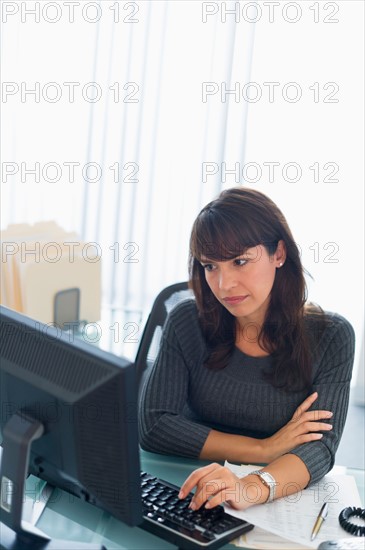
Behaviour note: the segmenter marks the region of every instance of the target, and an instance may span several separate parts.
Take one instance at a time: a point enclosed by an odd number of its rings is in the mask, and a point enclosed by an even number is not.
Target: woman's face
[[[284,242],[280,240],[276,251],[271,257],[263,245],[258,245],[249,249],[242,255],[228,261],[218,261],[202,258],[201,263],[205,270],[206,281],[217,300],[235,317],[242,326],[248,323],[258,323],[261,327],[266,314],[275,277],[276,271],[285,260]]]

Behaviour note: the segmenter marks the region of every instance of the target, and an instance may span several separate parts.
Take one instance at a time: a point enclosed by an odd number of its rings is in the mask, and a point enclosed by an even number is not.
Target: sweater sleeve
[[[346,419],[349,401],[350,384],[354,357],[355,336],[354,331],[350,323],[342,317],[334,314],[318,346],[318,366],[314,375],[312,391],[318,391],[318,397],[311,410],[328,410],[333,412],[333,416],[329,421],[333,427],[329,432],[325,431],[322,440],[306,443],[289,452],[301,458],[306,465],[311,476],[310,483],[315,483],[325,475],[333,466],[335,462],[335,454],[340,442]]]
[[[141,447],[148,451],[197,458],[210,431],[210,428],[190,420],[182,413],[188,402],[189,370],[193,365],[191,349],[195,346],[195,355],[201,347],[199,335],[199,329],[192,309],[196,305],[186,302],[175,307],[168,317],[163,331],[159,353],[141,392],[139,408],[139,434]]]

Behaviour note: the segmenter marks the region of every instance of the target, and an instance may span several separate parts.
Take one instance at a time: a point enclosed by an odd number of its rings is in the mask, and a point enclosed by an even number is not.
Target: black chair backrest
[[[138,383],[140,387],[149,367],[153,364],[157,356],[159,348],[162,332],[162,328],[171,309],[179,302],[184,299],[193,297],[193,292],[189,289],[187,281],[168,286],[159,293],[154,302],[150,313],[144,328],[135,361],[135,365],[137,372]]]

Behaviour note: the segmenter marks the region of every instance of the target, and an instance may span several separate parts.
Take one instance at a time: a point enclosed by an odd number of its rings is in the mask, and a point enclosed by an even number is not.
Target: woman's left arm
[[[315,483],[325,475],[333,466],[335,462],[335,455],[342,436],[348,410],[350,387],[354,357],[355,339],[354,331],[350,323],[339,315],[335,314],[328,318],[328,326],[316,349],[317,363],[312,389],[318,393],[318,397],[311,409],[324,409],[332,411],[333,415],[330,421],[333,429],[323,432],[323,437],[319,440],[301,445],[289,452],[301,459],[305,463],[310,475],[309,483]]]

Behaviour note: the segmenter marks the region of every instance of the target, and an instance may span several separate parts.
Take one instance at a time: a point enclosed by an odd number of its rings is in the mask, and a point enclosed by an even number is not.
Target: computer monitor
[[[3,448],[1,466],[1,522],[23,539],[41,542],[44,535],[22,521],[22,504],[26,475],[32,474],[101,508],[132,527],[142,522],[139,454],[137,420],[137,385],[134,365],[125,359],[114,356],[57,329],[0,306],[0,338],[1,356],[0,369],[1,407],[0,428]]]

